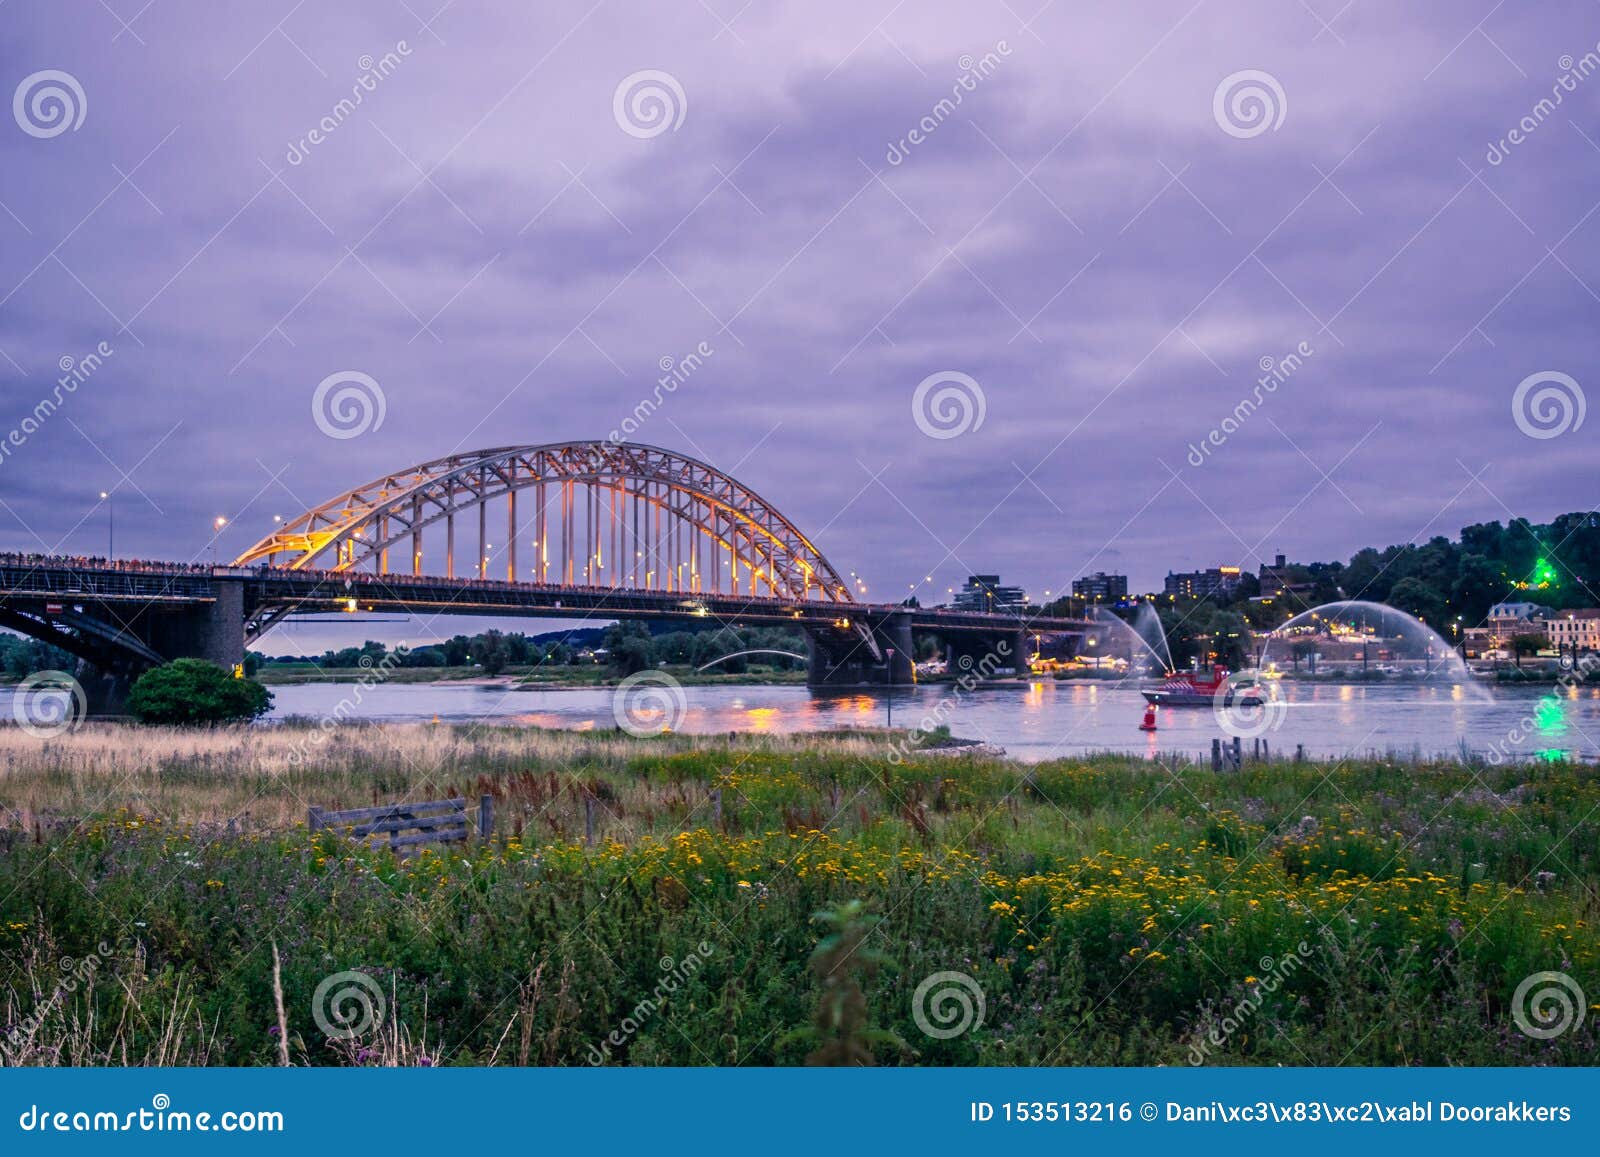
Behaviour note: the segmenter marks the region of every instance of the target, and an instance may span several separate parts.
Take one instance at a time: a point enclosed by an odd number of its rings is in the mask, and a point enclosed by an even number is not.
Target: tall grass
[[[8,1063],[365,1064],[801,1063],[817,1051],[804,1030],[826,1007],[828,975],[810,966],[821,932],[812,915],[862,900],[876,968],[861,978],[862,1022],[882,1029],[872,1053],[880,1063],[1431,1063],[1594,1063],[1594,1019],[1549,1041],[1516,1028],[1511,995],[1528,974],[1558,970],[1600,995],[1600,777],[1592,767],[1551,764],[1493,768],[1441,763],[1250,764],[1233,774],[1104,755],[1028,766],[983,756],[889,758],[884,735],[668,737],[418,725],[341,727],[308,748],[317,731],[295,727],[179,732],[97,725],[46,743],[0,730],[0,988]],[[452,794],[495,798],[494,838],[402,858],[302,825],[307,805],[337,808]],[[966,974],[984,995],[984,1020],[948,1040],[924,1032],[912,1000],[924,978],[950,971]],[[318,985],[350,972],[380,1014],[351,1036],[331,1031]]]

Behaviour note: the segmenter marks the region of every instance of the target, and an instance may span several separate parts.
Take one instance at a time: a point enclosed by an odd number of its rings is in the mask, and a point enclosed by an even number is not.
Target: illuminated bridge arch
[[[386,475],[344,493],[286,523],[238,557],[236,567],[261,562],[291,569],[368,570],[383,573],[503,576],[509,581],[680,592],[718,592],[851,603],[848,585],[800,530],[766,501],[730,476],[700,461],[646,445],[597,441],[496,448],[451,455]],[[476,551],[458,568],[457,517],[477,512]],[[490,542],[490,506],[503,510],[505,534]],[[425,553],[424,530],[443,522],[442,550],[430,534]]]

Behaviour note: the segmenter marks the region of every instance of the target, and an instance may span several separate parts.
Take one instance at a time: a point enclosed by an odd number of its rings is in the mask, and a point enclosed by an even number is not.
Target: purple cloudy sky
[[[100,552],[106,539],[98,491],[115,486],[118,554],[209,558],[212,518],[232,519],[217,548],[228,557],[286,516],[386,469],[474,446],[605,436],[649,393],[661,363],[705,343],[715,352],[634,436],[719,464],[773,501],[877,597],[939,599],[971,570],[997,571],[1041,596],[1086,570],[1123,570],[1148,589],[1170,568],[1347,555],[1358,546],[1428,538],[1476,521],[1592,507],[1597,419],[1555,435],[1512,410],[1519,382],[1551,370],[1593,387],[1600,308],[1600,115],[1600,7],[1590,0],[1520,5],[1362,0],[866,3],[362,0],[331,6],[290,0],[7,0],[0,7],[0,95],[24,92],[0,126],[0,369],[8,430],[52,390],[60,363],[108,342],[113,356],[0,463],[0,547]],[[339,370],[370,374],[386,400],[382,426],[346,439],[319,430],[312,391]],[[912,407],[919,382],[938,372],[967,374],[982,395],[983,421],[950,437]],[[681,91],[666,132],[616,115],[617,86],[643,69],[668,73]],[[1255,392],[1261,364],[1304,344],[1312,353],[1207,455],[1192,450]],[[28,77],[65,71],[82,91],[82,123],[66,131],[29,102]],[[334,111],[385,52],[395,63],[351,111]],[[1265,100],[1232,106],[1225,80],[1244,71]]]

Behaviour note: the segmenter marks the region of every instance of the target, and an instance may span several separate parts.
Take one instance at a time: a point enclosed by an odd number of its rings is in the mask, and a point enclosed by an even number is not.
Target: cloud
[[[48,140],[0,131],[0,365],[8,410],[30,410],[58,358],[113,339],[116,365],[64,411],[124,469],[182,424],[133,475],[152,500],[119,507],[119,542],[142,554],[187,558],[204,549],[213,514],[232,516],[224,554],[297,509],[389,468],[478,444],[606,435],[656,380],[659,362],[709,341],[717,354],[637,436],[730,465],[881,592],[995,569],[1040,591],[1113,559],[1146,588],[1173,565],[1253,561],[1246,549],[1322,558],[1512,512],[1539,518],[1587,505],[1585,432],[1537,444],[1518,433],[1508,410],[1516,381],[1547,367],[1600,383],[1589,337],[1600,314],[1593,263],[1600,153],[1590,138],[1600,81],[1590,81],[1502,165],[1483,154],[1596,38],[1591,7],[1571,2],[1477,20],[1448,3],[1334,14],[1268,3],[1046,8],[1028,28],[1008,6],[949,4],[881,14],[848,4],[754,6],[735,16],[618,2],[490,13],[451,5],[426,29],[404,7],[372,2],[272,22],[249,6],[156,6],[115,43],[46,8],[11,17],[8,75],[61,67],[81,79],[90,107],[82,129]],[[79,524],[110,468],[77,431],[56,421],[6,464],[0,542],[92,549],[96,531]],[[309,409],[315,383],[344,368],[375,376],[389,400],[382,430],[347,442],[320,436]],[[681,128],[641,141],[614,124],[611,93],[625,75],[651,67],[673,73],[688,98]],[[980,381],[988,404],[982,429],[939,442],[910,419],[915,384],[947,368]],[[1243,68],[1271,72],[1289,102],[1281,127],[1247,140],[1226,134],[1212,118],[1216,84]],[[1271,358],[1306,340],[1317,352],[1202,469],[1185,464],[1186,447],[1229,414]],[[284,156],[358,82],[360,60],[404,41],[412,52],[296,166]],[[885,154],[960,86],[962,57],[999,61],[896,165]]]

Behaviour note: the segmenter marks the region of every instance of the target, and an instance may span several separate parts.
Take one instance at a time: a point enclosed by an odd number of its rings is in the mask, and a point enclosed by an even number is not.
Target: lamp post
[[[108,502],[108,552],[107,557],[108,561],[114,560],[114,494],[104,490],[99,493],[100,500]]]
[[[213,552],[213,566],[218,565],[218,540],[222,529],[226,526],[228,521],[226,517],[218,515],[213,519],[213,538],[212,542]]]
[[[892,730],[892,714],[894,678],[895,670],[893,664],[895,653],[895,648],[886,648],[885,652],[888,662],[887,672],[888,676],[886,687],[887,725]]]

